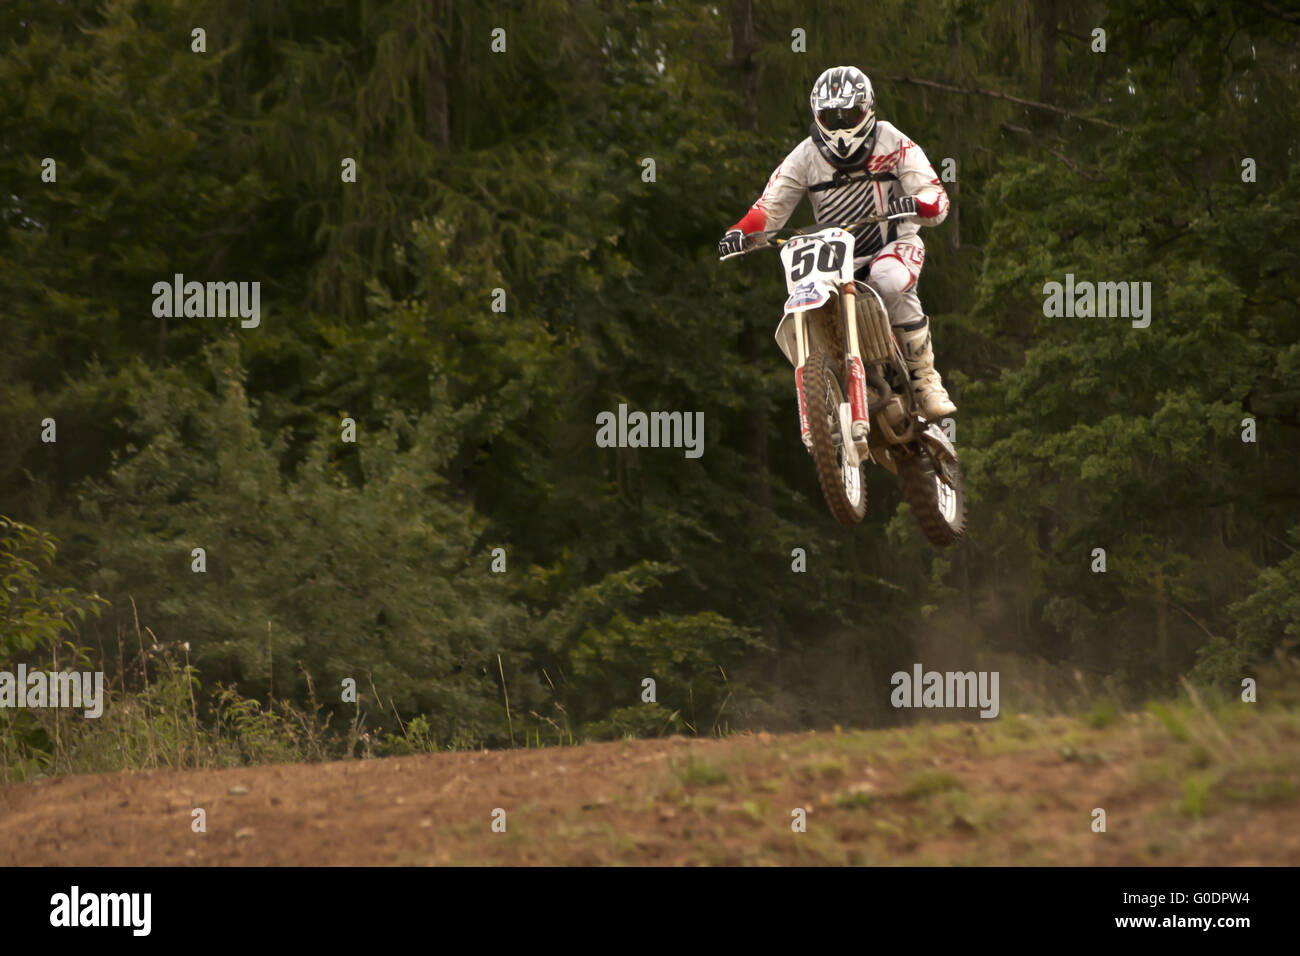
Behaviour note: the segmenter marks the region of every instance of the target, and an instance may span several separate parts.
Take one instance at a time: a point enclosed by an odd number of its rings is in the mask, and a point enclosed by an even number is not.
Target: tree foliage
[[[488,6],[437,0],[304,3],[299,0],[84,0],[59,4],[18,0],[0,28],[0,322],[0,511],[64,538],[59,586],[93,589],[113,602],[99,635],[112,644],[135,604],[155,634],[191,644],[205,676],[298,701],[354,676],[370,711],[426,716],[433,739],[504,742],[528,720],[600,735],[753,720],[774,725],[888,719],[881,676],[941,647],[963,668],[986,654],[1080,672],[1129,695],[1169,689],[1185,671],[1226,682],[1296,632],[1297,462],[1300,458],[1300,352],[1294,99],[1297,24],[1264,5],[1010,2],[756,4],[751,45],[732,41],[737,4],[517,0]],[[956,421],[971,507],[969,540],[949,555],[924,546],[889,476],[872,475],[867,521],[849,532],[830,522],[798,436],[790,370],[771,342],[783,287],[773,258],[715,262],[715,242],[807,129],[806,89],[822,68],[854,61],[874,77],[880,112],[953,170],[954,215],[927,239],[921,295],[933,320],[938,361],[962,409]],[[153,316],[151,287],[179,272],[188,279],[261,282],[262,324]],[[705,412],[705,453],[595,446],[595,415],[619,407]],[[1046,316],[1043,285],[1065,278],[1151,284],[1152,322]],[[658,708],[637,717],[643,677],[658,680]],[[43,419],[57,421],[58,442],[41,441]],[[207,52],[191,51],[194,27],[206,29]],[[793,549],[806,551],[807,573],[792,573]],[[57,181],[42,181],[43,158],[57,161]],[[204,548],[207,571],[191,571],[193,548]]]

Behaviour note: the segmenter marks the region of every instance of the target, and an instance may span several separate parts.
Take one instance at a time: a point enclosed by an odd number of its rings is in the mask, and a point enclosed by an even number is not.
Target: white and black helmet
[[[824,71],[814,83],[810,97],[810,104],[814,119],[815,140],[819,140],[818,145],[829,160],[837,165],[853,162],[860,157],[862,148],[872,138],[876,124],[874,89],[868,77],[858,68],[850,66],[837,66]]]

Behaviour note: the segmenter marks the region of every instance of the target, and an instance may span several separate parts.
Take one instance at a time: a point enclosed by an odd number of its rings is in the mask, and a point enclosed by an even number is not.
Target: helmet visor
[[[864,104],[856,104],[852,106],[818,110],[816,114],[817,120],[826,130],[841,130],[852,129],[861,124],[868,114],[868,107]]]

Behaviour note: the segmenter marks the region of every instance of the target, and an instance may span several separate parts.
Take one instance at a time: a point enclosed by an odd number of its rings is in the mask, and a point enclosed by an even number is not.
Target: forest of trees
[[[944,669],[997,668],[1018,706],[1054,707],[1104,694],[1122,705],[1176,690],[1180,677],[1229,688],[1300,631],[1300,163],[1300,16],[1270,2],[975,0],[925,2],[617,0],[11,0],[0,15],[0,509],[0,665],[67,663],[75,647],[127,695],[184,649],[202,710],[222,687],[266,708],[289,705],[357,721],[337,689],[352,677],[370,728],[420,726],[438,746],[493,746],[642,734],[894,723],[887,675],[918,660]],[[775,255],[717,262],[716,242],[809,127],[808,88],[825,67],[856,64],[873,78],[879,112],[949,170],[950,218],[924,234],[929,258],[919,286],[957,416],[970,513],[966,541],[943,553],[926,545],[888,473],[872,474],[867,520],[847,530],[830,519],[799,436],[791,371],[772,339],[785,289]],[[596,415],[619,407],[704,413],[705,453],[596,446]],[[1152,284],[1151,322],[1045,316],[1043,285],[1066,278]],[[261,322],[155,315],[153,286],[178,274],[197,281],[261,282]],[[37,716],[4,714],[8,734],[36,751],[51,731]],[[643,678],[656,679],[657,703],[642,703]]]

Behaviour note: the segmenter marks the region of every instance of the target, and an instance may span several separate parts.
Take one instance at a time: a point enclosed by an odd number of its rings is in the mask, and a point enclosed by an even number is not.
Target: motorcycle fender
[[[795,366],[799,365],[799,353],[795,317],[793,313],[786,313],[779,324],[775,334],[777,344],[790,363]]]
[[[795,286],[785,302],[784,309],[785,313],[804,312],[811,311],[820,307],[838,293],[835,286],[831,281],[817,280],[811,280]]]
[[[939,426],[934,423],[927,423],[922,435],[927,441],[931,443],[931,447],[954,462],[959,461],[955,449]]]
[[[813,309],[801,309],[786,311],[776,330],[774,337],[780,349],[792,366],[798,366],[807,360],[809,349],[809,337],[806,325],[805,315]]]

